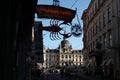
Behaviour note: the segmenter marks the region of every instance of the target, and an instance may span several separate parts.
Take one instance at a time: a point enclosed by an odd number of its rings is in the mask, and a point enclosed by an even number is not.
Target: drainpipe
[[[117,36],[117,42],[116,40],[117,44],[116,42],[115,45],[114,44],[112,49],[117,53],[115,54],[114,55],[114,61],[115,59],[114,64],[115,66],[114,67],[115,71],[114,78],[116,78],[116,80],[120,80],[120,76],[119,78],[120,72],[120,68],[119,70],[120,66],[120,61],[119,63],[120,59],[120,49],[119,51],[120,47],[120,41],[119,43],[120,39],[120,7],[119,9],[120,5],[120,1],[118,0],[113,0],[113,6],[115,10],[116,11],[112,11],[114,12],[114,15],[112,16],[116,22],[114,22],[114,26],[116,23],[116,30],[117,28],[116,32],[117,30],[116,36],[117,34],[116,38]],[[114,3],[114,1],[115,1],[115,2]],[[117,6],[114,6],[115,5]],[[116,8],[117,9],[115,9],[115,8]]]
[[[118,33],[118,61],[117,59],[118,63],[118,73],[116,74],[120,75],[120,41],[119,43],[120,39],[120,0],[117,0],[117,21]],[[118,80],[120,80],[120,76],[118,76]]]

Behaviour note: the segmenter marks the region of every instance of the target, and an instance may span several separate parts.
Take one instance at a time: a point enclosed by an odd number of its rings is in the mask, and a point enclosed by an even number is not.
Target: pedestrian
[[[42,72],[40,75],[40,79],[38,80],[44,80],[44,74]]]
[[[41,73],[42,73],[40,69],[38,67],[35,71],[36,75],[36,77],[40,77]]]
[[[60,69],[60,73],[62,77],[64,74],[64,69],[62,69],[64,68]]]

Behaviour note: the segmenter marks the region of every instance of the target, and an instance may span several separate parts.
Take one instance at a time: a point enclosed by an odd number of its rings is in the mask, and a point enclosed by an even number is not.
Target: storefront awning
[[[107,66],[112,63],[112,61],[114,60],[110,59],[106,62],[105,66],[106,64]]]
[[[89,63],[85,66],[88,67],[90,66],[90,63]]]

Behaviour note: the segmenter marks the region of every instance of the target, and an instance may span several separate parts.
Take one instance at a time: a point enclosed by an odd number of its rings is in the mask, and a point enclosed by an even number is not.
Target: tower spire
[[[66,38],[67,37],[63,36],[63,40],[66,40]],[[64,34],[66,34],[66,30],[64,30]]]

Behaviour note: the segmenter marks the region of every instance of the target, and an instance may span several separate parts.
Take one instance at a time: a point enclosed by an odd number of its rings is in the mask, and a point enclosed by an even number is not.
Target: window
[[[106,22],[105,21],[105,12],[103,15],[103,27],[104,27]]]
[[[71,58],[71,55],[69,55],[69,58]]]
[[[80,58],[82,57],[80,56],[79,56]]]
[[[79,60],[81,61],[81,56],[79,56],[80,59]]]
[[[99,31],[101,31],[101,17],[99,20]]]
[[[64,64],[65,63],[62,63],[62,67]]]
[[[96,23],[96,35],[98,32],[98,25]]]
[[[75,60],[78,61],[78,59]]]
[[[100,0],[100,4],[104,3],[103,2],[103,0]]]
[[[107,14],[108,20],[107,18],[108,24],[111,20],[111,8],[109,6],[107,10]]]
[[[78,56],[79,55],[76,55],[76,59]]]
[[[95,2],[95,13],[97,10],[97,4]]]
[[[92,9],[93,15],[93,17],[95,13],[94,9]]]
[[[68,57],[66,54],[66,59]]]
[[[95,46],[95,42],[93,40],[92,50],[94,50]]]
[[[106,34],[102,35],[104,36],[103,41],[103,47],[105,50],[106,46]]]
[[[101,39],[102,40],[101,36],[100,35],[99,40],[99,42],[102,43]]]
[[[93,29],[93,37],[95,33],[94,25],[92,29]]]
[[[97,2],[98,5],[98,9],[100,6],[100,0],[98,0],[98,4]]]
[[[108,41],[109,39],[108,43],[109,41],[109,47],[112,46],[112,37],[111,30],[108,31],[109,37]]]
[[[96,44],[94,45],[97,45],[98,41],[98,39],[96,39]]]
[[[81,63],[81,58],[79,60]]]
[[[53,56],[49,55],[50,58]]]
[[[96,25],[94,25],[94,35],[96,35]]]
[[[51,61],[51,58],[49,58],[49,61]]]
[[[64,58],[64,55],[62,55],[62,58]]]

